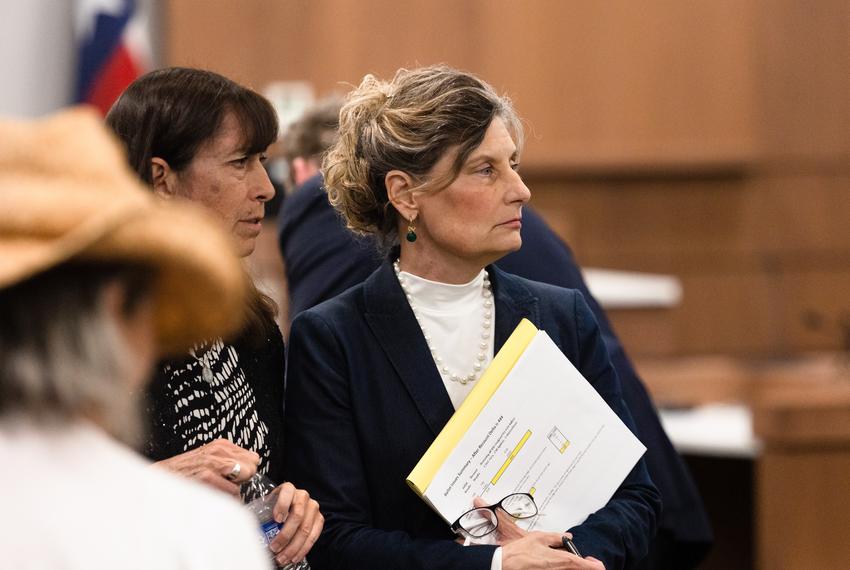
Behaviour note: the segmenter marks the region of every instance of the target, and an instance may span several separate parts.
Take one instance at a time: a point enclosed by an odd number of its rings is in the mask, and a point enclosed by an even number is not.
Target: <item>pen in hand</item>
[[[581,555],[573,542],[570,538],[566,536],[562,536],[562,542],[564,549],[565,549],[576,556],[581,557]]]

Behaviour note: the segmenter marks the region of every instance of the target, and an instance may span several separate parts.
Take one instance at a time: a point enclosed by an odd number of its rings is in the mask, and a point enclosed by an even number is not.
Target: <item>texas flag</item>
[[[125,88],[136,78],[152,68],[152,54],[150,38],[150,0],[77,0],[75,20],[79,49],[76,102],[93,104],[105,115],[113,103]]]

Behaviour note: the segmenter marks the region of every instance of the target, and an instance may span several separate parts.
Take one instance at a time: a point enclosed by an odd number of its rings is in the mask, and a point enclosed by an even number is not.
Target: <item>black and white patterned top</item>
[[[282,337],[275,327],[276,334],[259,348],[249,348],[245,342],[226,343],[220,340],[195,347],[185,359],[162,361],[147,391],[147,410],[151,428],[145,447],[146,454],[154,460],[165,459],[196,448],[219,438],[227,439],[239,446],[256,452],[260,457],[260,471],[277,483],[284,481],[281,472],[282,454],[284,363],[284,350]]]

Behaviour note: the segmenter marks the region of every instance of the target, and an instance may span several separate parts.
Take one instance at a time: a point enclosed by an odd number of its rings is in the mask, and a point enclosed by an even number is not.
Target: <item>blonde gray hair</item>
[[[392,170],[402,170],[416,181],[417,189],[437,189],[448,185],[457,177],[464,162],[472,151],[480,145],[493,119],[498,117],[503,120],[519,150],[522,145],[522,125],[508,98],[497,94],[492,87],[474,75],[445,66],[432,66],[413,70],[400,69],[389,83],[368,74],[348,96],[340,112],[339,138],[325,155],[322,169],[329,200],[341,214],[349,229],[359,234],[374,235],[385,247],[397,242],[398,214],[389,201],[385,184],[385,175]],[[429,173],[438,160],[454,148],[457,154],[447,177],[438,180],[429,178]]]

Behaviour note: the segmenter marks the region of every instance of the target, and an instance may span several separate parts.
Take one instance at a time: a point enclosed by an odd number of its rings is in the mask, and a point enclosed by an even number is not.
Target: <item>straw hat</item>
[[[154,197],[128,168],[121,148],[93,111],[76,108],[36,122],[0,119],[0,288],[5,288],[69,260],[139,262],[159,270],[155,288],[158,333],[163,353],[183,352],[200,339],[226,335],[240,325],[244,314],[245,274],[232,241],[219,222],[190,203],[165,202]]]

